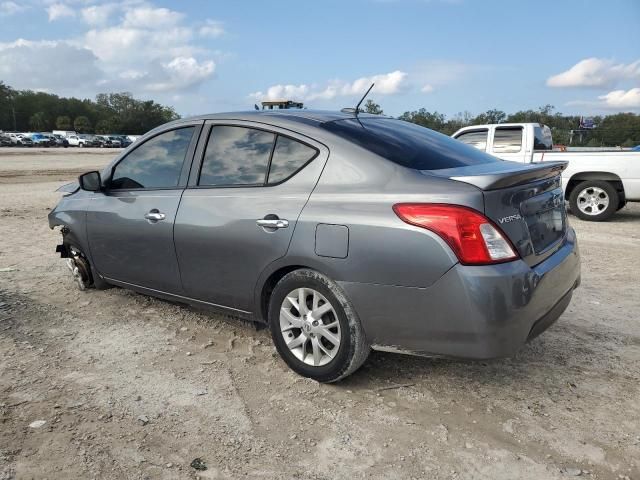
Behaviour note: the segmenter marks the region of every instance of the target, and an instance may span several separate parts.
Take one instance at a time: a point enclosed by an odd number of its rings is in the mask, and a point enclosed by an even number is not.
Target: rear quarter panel
[[[349,144],[338,142],[338,146],[332,146],[331,153],[321,177],[298,221],[286,261],[312,266],[335,280],[389,285],[425,287],[431,285],[457,262],[457,258],[441,238],[428,230],[409,225],[400,220],[393,211],[393,204],[408,202],[457,203],[483,211],[482,194],[476,187],[449,180],[434,178],[395,164]],[[315,250],[316,230],[319,223],[345,226],[348,230],[348,251],[345,258],[320,257]]]

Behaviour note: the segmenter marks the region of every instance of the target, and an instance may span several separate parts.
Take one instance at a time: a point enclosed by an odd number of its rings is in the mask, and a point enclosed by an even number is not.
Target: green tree
[[[58,116],[56,120],[56,128],[60,130],[70,130],[71,126],[71,120],[68,116],[64,115],[60,116]]]
[[[37,131],[42,131],[46,129],[48,124],[48,121],[44,112],[37,112],[30,117],[29,121],[29,125],[32,130]]]
[[[383,114],[383,111],[379,104],[375,103],[373,100],[369,99],[365,102],[364,111],[367,113],[381,115]]]
[[[16,92],[10,87],[6,85],[0,80],[0,130],[11,130],[16,128],[14,121],[14,108],[13,104]]]
[[[97,134],[101,134],[112,133],[111,131],[110,133],[110,123],[109,121],[105,119],[101,119],[96,123],[95,130]]]
[[[74,128],[77,132],[82,133],[86,133],[90,131],[91,129],[91,123],[88,117],[86,116],[83,115],[76,117],[74,121]]]
[[[473,121],[474,124],[496,124],[503,123],[507,117],[506,113],[500,110],[495,109],[491,109],[477,116]]]

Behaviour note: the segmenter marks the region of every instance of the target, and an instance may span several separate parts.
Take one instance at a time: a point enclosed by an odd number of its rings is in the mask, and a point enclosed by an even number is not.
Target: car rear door
[[[254,290],[259,274],[271,263],[286,254],[298,218],[317,182],[329,152],[325,146],[309,138],[274,127],[248,122],[210,122],[201,136],[188,186],[183,195],[175,225],[175,243],[185,295],[209,303],[246,312],[252,312]]]
[[[182,193],[186,185],[198,136],[202,126],[202,122],[183,124],[157,134],[127,153],[112,169],[111,178],[107,179],[105,190],[94,195],[87,213],[87,226],[91,257],[99,273],[113,280],[170,293],[181,294],[182,290],[173,240],[174,221]]]

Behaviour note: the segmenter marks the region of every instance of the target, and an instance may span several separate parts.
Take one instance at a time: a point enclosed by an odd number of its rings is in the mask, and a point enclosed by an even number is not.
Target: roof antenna
[[[353,113],[357,116],[360,112],[359,108],[362,103],[375,85],[375,83],[372,83],[371,85],[365,93],[358,103],[355,108],[343,108],[340,112],[347,113]]]

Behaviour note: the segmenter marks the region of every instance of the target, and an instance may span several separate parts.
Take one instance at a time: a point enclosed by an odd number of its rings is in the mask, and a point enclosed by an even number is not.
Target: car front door
[[[110,279],[163,292],[178,294],[182,293],[180,278],[173,240],[174,221],[182,193],[187,183],[189,171],[201,124],[185,124],[153,136],[128,153],[116,163],[105,183],[104,191],[95,193],[87,213],[87,226],[91,258],[100,274]]]
[[[248,122],[230,122],[223,124],[211,124],[206,127],[197,150],[188,188],[184,192],[175,225],[175,242],[185,294],[196,299],[246,312],[252,312],[254,290],[258,277],[269,264],[286,254],[297,220],[315,185],[328,156],[328,149],[321,144],[305,137],[271,128],[257,128]]]

